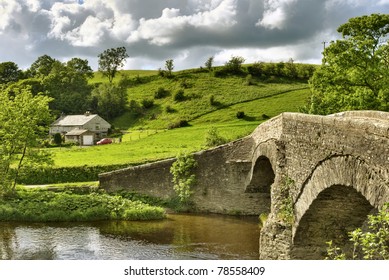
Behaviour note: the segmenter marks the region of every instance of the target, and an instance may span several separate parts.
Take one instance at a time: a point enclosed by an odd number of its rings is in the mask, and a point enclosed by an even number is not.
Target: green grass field
[[[272,95],[271,90],[265,91],[270,97],[257,97],[253,95],[254,100],[241,102],[219,109],[212,108],[202,113],[194,113],[189,127],[178,128],[169,130],[157,127],[158,121],[153,124],[151,119],[148,123],[146,119],[139,120],[144,123],[143,129],[128,129],[121,142],[103,146],[60,148],[50,149],[56,166],[67,166],[129,164],[153,161],[176,156],[181,151],[193,152],[205,149],[205,140],[207,133],[211,127],[216,127],[222,137],[232,140],[249,135],[263,121],[262,114],[272,117],[286,111],[298,111],[299,107],[303,106],[309,95],[308,89],[286,91],[286,85],[282,84],[279,88],[272,85],[275,89]],[[236,119],[236,111],[245,111],[246,119]],[[195,106],[193,102],[189,106]],[[283,90],[287,92],[280,93]]]
[[[52,148],[50,151],[57,167],[109,165],[120,164],[136,164],[174,157],[180,152],[195,152],[206,148],[205,141],[208,131],[213,127],[217,128],[220,135],[227,140],[234,140],[248,135],[262,122],[283,112],[295,112],[305,104],[310,94],[310,90],[306,81],[273,77],[261,78],[251,78],[248,84],[246,74],[220,77],[199,69],[192,69],[173,73],[174,77],[170,79],[158,76],[158,71],[138,70],[121,71],[114,79],[115,83],[127,78],[128,105],[131,101],[136,107],[129,107],[123,115],[111,121],[115,128],[124,132],[122,142],[103,146],[60,148]],[[101,73],[96,73],[94,78],[90,80],[91,84],[109,82]],[[187,121],[190,126],[172,129],[172,125],[183,120]],[[169,92],[161,98],[156,98],[155,93],[160,87]],[[153,100],[153,106],[147,109],[142,106],[144,100]],[[179,101],[174,97],[179,90],[183,90],[183,97]],[[244,118],[238,119],[237,112],[244,112]]]

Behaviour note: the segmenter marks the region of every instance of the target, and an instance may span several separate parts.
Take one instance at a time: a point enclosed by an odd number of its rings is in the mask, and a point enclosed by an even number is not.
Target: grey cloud
[[[378,12],[389,12],[389,1],[374,2],[366,0],[209,0],[127,0],[84,0],[84,4],[76,4],[83,1],[71,0],[56,1],[52,0],[10,0],[15,6],[20,5],[21,9],[13,11],[11,16],[0,21],[0,60],[12,60],[21,65],[30,65],[39,55],[48,54],[61,60],[75,56],[88,58],[92,65],[96,65],[97,55],[105,49],[125,45],[131,58],[131,65],[136,65],[140,68],[160,63],[162,68],[164,60],[171,58],[177,60],[177,68],[199,67],[209,56],[234,51],[239,56],[239,49],[252,49],[254,53],[272,53],[265,50],[276,47],[280,49],[293,49],[294,59],[300,61],[320,61],[321,51],[321,41],[331,41],[336,35],[336,28],[351,17]],[[11,49],[7,48],[7,41],[17,45]],[[39,3],[40,11],[34,11]],[[272,61],[271,57],[264,58]],[[139,65],[135,62],[139,58]]]

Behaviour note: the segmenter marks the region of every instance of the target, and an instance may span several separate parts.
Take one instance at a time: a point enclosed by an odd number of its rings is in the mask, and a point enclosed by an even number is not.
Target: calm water
[[[258,259],[259,234],[258,219],[254,217],[245,217],[241,218],[217,215],[200,216],[196,215],[169,215],[166,220],[149,222],[109,222],[87,223],[52,223],[48,224],[8,223],[0,222],[0,259],[37,259],[44,260],[51,259],[82,260],[114,260],[133,259],[144,260],[161,259],[174,260],[183,259],[187,260],[194,259],[214,260],[219,259],[232,259],[253,260]]]

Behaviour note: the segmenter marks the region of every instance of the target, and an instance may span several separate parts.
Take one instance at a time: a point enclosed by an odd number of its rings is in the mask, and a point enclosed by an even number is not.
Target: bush
[[[174,101],[178,102],[183,101],[186,99],[184,92],[184,90],[183,89],[179,89],[175,94],[174,97]]]
[[[377,260],[389,260],[389,203],[386,203],[377,215],[368,215],[368,231],[364,231],[360,228],[357,229],[349,233],[350,241],[353,242],[354,247],[351,255],[344,253],[342,249],[338,247],[331,241],[327,242],[327,259],[354,259]]]
[[[20,171],[17,183],[29,185],[50,184],[73,182],[79,182],[98,181],[98,174],[115,170],[123,168],[128,167],[128,164],[123,164],[121,165],[93,166],[64,167],[52,167],[30,168],[25,168]]]
[[[177,111],[169,105],[168,104],[165,108],[166,113],[173,113]]]
[[[236,113],[236,117],[239,119],[243,119],[245,117],[245,113],[243,111],[239,111]]]
[[[220,135],[217,129],[218,128],[213,127],[209,130],[208,131],[206,136],[205,143],[206,147],[211,147],[218,146],[224,144],[228,142],[227,139],[226,139]]]
[[[168,129],[173,129],[178,128],[185,127],[189,126],[189,122],[186,120],[179,120],[179,121],[172,123],[171,123],[168,125]]]
[[[161,99],[167,97],[170,93],[170,92],[162,87],[159,87],[155,93],[154,94],[154,98],[157,99]]]
[[[173,177],[173,181],[174,185],[173,187],[176,193],[179,198],[181,203],[188,204],[190,197],[193,192],[191,189],[195,182],[195,176],[193,170],[197,165],[197,163],[192,155],[186,154],[179,154],[177,157],[175,162],[171,165],[170,171]]]
[[[242,65],[245,61],[246,60],[242,57],[238,56],[234,56],[225,64],[224,68],[227,73],[234,74],[240,74],[242,71]]]
[[[149,99],[143,99],[142,101],[142,105],[144,109],[149,109],[153,107],[154,105],[154,101]]]
[[[264,114],[262,114],[262,119],[265,120],[270,119],[270,117],[268,115]]]
[[[0,204],[0,220],[5,221],[54,222],[65,221],[63,222],[77,221],[112,220],[140,220],[161,219],[165,217],[165,213],[163,209],[159,207],[154,207],[138,201],[132,201],[117,195],[114,196],[106,194],[91,193],[82,195],[65,192],[54,192],[43,190],[19,190],[14,198],[6,200],[2,200]]]

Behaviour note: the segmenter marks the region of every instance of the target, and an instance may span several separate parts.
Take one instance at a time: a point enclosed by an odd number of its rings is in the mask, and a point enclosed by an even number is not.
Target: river
[[[0,222],[0,259],[7,260],[15,260],[19,259],[28,260],[34,259],[45,260],[164,260],[190,260],[194,259],[211,260],[254,260],[259,258],[259,229],[257,217],[238,217],[215,215],[169,214],[167,219],[159,221],[136,222],[130,221],[112,221],[81,223],[26,223]]]

